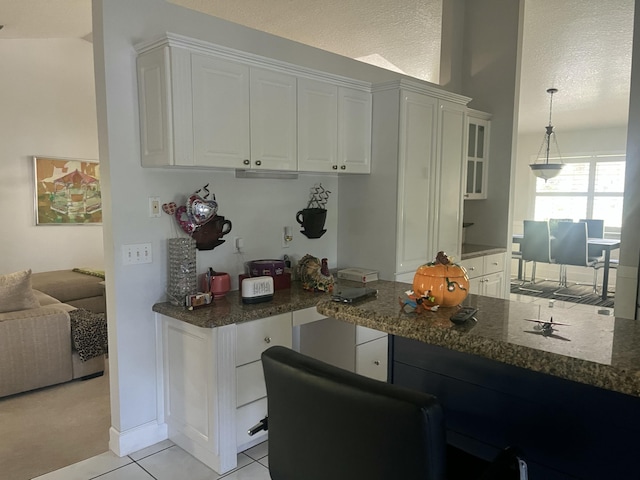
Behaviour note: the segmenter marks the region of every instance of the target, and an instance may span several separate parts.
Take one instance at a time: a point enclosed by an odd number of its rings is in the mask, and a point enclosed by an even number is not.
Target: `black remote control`
[[[478,309],[474,307],[461,307],[455,314],[450,317],[450,320],[455,324],[461,324],[465,323],[468,319],[472,318],[477,313]]]

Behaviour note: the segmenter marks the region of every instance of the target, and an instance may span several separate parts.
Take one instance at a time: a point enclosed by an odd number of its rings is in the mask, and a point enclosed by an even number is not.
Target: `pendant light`
[[[546,127],[546,131],[535,163],[529,165],[533,173],[536,177],[544,179],[545,181],[558,175],[564,166],[564,163],[549,163],[549,156],[552,142],[558,154],[558,158],[560,156],[555,133],[551,121],[553,95],[559,90],[555,88],[549,88],[546,92],[550,94],[550,106],[549,123]],[[541,152],[545,150],[544,163],[538,163],[541,157]]]

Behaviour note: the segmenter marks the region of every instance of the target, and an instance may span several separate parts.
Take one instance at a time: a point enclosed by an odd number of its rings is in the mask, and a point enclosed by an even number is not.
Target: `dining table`
[[[600,238],[590,238],[588,240],[588,245],[596,246],[602,249],[605,253],[603,271],[604,269],[602,290],[601,299],[605,301],[608,297],[608,289],[609,273],[611,262],[611,251],[620,248],[620,239]],[[517,244],[522,243],[524,236],[523,234],[513,234],[512,243]]]

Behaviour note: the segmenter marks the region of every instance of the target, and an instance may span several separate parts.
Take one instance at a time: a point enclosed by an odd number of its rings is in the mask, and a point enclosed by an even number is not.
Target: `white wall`
[[[523,220],[534,218],[534,211],[536,178],[531,172],[529,164],[534,162],[543,139],[544,129],[544,124],[539,133],[519,134],[518,138],[517,155],[515,168],[512,225],[514,233],[523,233]],[[555,129],[561,156],[565,156],[585,154],[618,153],[626,151],[627,126],[616,127],[577,131],[564,131]],[[570,267],[569,275],[569,282],[592,283],[593,275],[593,269],[584,267]],[[548,264],[538,264],[536,275],[538,279],[548,278],[554,280],[559,279],[559,266]],[[616,288],[617,270],[611,269],[609,280],[609,288]],[[512,275],[516,274],[517,262],[512,259],[511,268]],[[618,258],[620,251],[612,251],[612,258]],[[619,302],[621,295],[616,295],[616,306]],[[599,275],[598,282],[602,282],[602,275]]]
[[[0,274],[30,268],[35,272],[80,267],[103,268],[102,226],[35,226],[33,177],[33,155],[43,155],[57,157],[98,160],[98,152],[92,44],[79,39],[39,39],[21,40],[5,39],[0,42],[0,63],[2,67],[0,78],[0,128],[2,134],[0,149],[0,223],[2,230],[0,237]]]
[[[464,35],[464,48],[462,60],[462,93],[472,98],[469,107],[491,113],[492,117],[488,173],[488,196],[486,200],[464,200],[464,221],[475,224],[465,231],[466,243],[507,247],[510,230],[509,220],[510,200],[510,183],[515,132],[513,123],[517,121],[517,106],[522,28],[522,1],[484,0],[466,1],[464,21],[459,29]],[[490,25],[500,25],[499,29]]]
[[[522,226],[522,220],[534,218],[534,202],[536,178],[531,172],[529,165],[534,162],[544,137],[545,126],[541,125],[539,133],[519,134],[517,150],[515,188],[513,214],[514,230]],[[560,124],[560,129],[555,128],[559,149],[562,156],[610,153],[623,153],[626,149],[627,125],[614,128],[602,128],[578,131],[563,131]]]
[[[634,46],[632,62],[630,101],[627,142],[627,155],[624,204],[623,209],[623,226],[621,239],[620,266],[618,270],[619,283],[617,293],[624,298],[623,302],[616,301],[615,314],[640,320],[640,285],[638,281],[640,265],[640,212],[640,190],[638,186],[640,182],[640,17],[640,0],[636,0],[634,15]]]
[[[140,166],[138,117],[134,44],[171,32],[256,53],[354,78],[380,81],[395,79],[398,75],[349,59],[281,39],[157,0],[94,0],[94,35],[99,143],[104,192],[105,244],[105,268],[107,275],[107,301],[109,328],[112,426],[110,448],[121,455],[161,439],[166,433],[158,423],[156,371],[156,343],[153,304],[164,300],[167,279],[166,240],[175,234],[170,217],[148,218],[148,196],[160,196],[163,202],[180,201],[207,183],[220,204],[220,212],[233,222],[233,229],[229,237],[241,236],[245,239],[246,259],[281,257],[285,253],[299,258],[306,253],[328,258],[330,267],[336,267],[338,204],[337,177],[302,175],[296,180],[263,180],[235,179],[231,171],[144,169]],[[317,181],[333,192],[328,205],[327,232],[321,239],[311,240],[300,234],[295,221],[295,213],[306,205],[310,189]],[[235,274],[241,270],[241,263],[233,251],[232,242],[228,241],[213,251],[198,253],[198,270],[203,273],[209,266]],[[122,244],[152,243],[153,263],[126,267],[121,264]],[[294,226],[294,241],[289,249],[280,248],[284,225]]]

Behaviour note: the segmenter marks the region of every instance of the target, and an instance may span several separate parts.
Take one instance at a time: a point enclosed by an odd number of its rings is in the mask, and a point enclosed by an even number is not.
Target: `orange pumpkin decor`
[[[443,307],[447,307],[460,305],[467,296],[469,289],[469,281],[465,268],[451,262],[445,253],[441,251],[437,255],[435,262],[431,262],[421,266],[417,270],[413,282],[413,290],[415,295],[419,297],[426,296],[432,297],[434,303]]]

